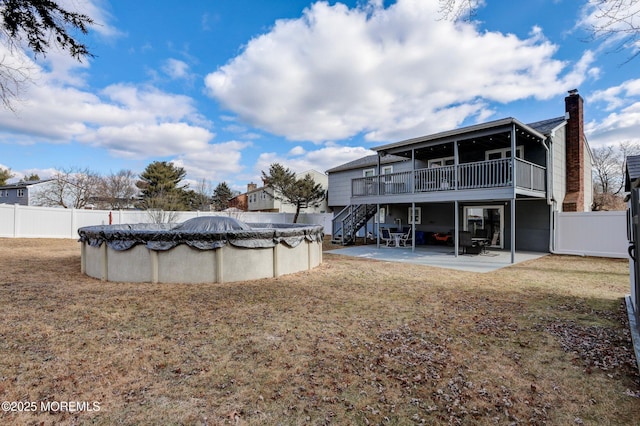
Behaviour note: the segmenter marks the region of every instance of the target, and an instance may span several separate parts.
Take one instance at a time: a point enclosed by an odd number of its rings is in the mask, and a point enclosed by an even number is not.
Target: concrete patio
[[[326,254],[332,254],[350,256],[393,262],[400,262],[438,267],[463,271],[483,273],[494,271],[511,265],[511,252],[507,250],[495,250],[489,249],[483,254],[459,254],[456,258],[454,247],[444,246],[417,246],[413,252],[411,248],[384,247],[377,248],[375,244],[353,246],[327,251]],[[520,252],[515,252],[515,264],[544,256],[548,253],[532,252]]]

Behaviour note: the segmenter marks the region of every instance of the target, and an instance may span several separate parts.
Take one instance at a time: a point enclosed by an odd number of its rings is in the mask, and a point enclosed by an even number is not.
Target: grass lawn
[[[548,256],[490,273],[480,274],[338,256],[325,252],[324,263],[314,270],[273,279],[224,284],[190,285],[107,283],[81,275],[79,243],[71,240],[0,239],[0,401],[36,402],[36,412],[0,411],[0,424],[174,424],[309,425],[322,424],[473,425],[550,424],[632,425],[640,421],[640,386],[622,299],[629,290],[628,263],[621,260],[559,256]],[[98,411],[41,410],[41,402],[98,402]]]

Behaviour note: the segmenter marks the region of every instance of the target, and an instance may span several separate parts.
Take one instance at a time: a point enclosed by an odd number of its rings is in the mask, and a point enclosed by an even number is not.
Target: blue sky
[[[640,142],[640,79],[636,72],[640,58],[625,63],[634,52],[633,47],[617,52],[604,41],[588,41],[587,23],[591,18],[588,2],[578,0],[482,1],[473,21],[456,23],[440,19],[437,2],[424,0],[316,2],[294,0],[254,1],[245,0],[185,1],[64,0],[64,5],[92,16],[98,22],[83,39],[96,57],[80,64],[54,49],[44,58],[34,59],[15,51],[8,57],[28,70],[34,83],[26,87],[13,111],[0,110],[0,167],[10,168],[17,179],[35,172],[45,179],[58,169],[89,169],[104,175],[126,168],[139,174],[151,161],[170,161],[186,169],[190,183],[205,179],[214,187],[223,180],[241,192],[249,182],[258,182],[262,171],[275,161],[298,172],[314,169],[322,171],[370,153],[371,147],[484,121],[512,117],[526,123],[563,115],[566,92],[577,87],[585,100],[586,135],[592,147],[627,141]]]

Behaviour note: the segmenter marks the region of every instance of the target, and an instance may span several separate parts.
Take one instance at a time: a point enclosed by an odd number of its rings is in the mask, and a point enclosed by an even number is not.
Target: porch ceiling
[[[391,154],[407,158],[411,158],[414,149],[416,158],[438,156],[454,156],[453,143],[457,142],[459,147],[472,147],[479,150],[486,150],[494,148],[507,147],[511,146],[511,131],[513,123],[509,122],[510,126],[503,124],[497,127],[489,128],[479,128],[478,130],[459,133],[447,132],[442,134],[429,137],[418,138],[374,148],[383,155]],[[531,143],[538,143],[544,140],[544,136],[524,125],[518,125],[516,120],[516,145],[525,145]]]

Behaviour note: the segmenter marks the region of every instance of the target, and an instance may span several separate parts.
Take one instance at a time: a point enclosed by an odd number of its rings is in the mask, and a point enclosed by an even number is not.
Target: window
[[[446,166],[447,165],[453,165],[454,163],[454,157],[444,157],[442,158],[432,159],[428,161],[428,166],[429,168]]]
[[[414,211],[412,213],[412,209],[410,206],[408,209],[408,222],[410,225],[413,224],[421,224],[421,207],[416,207]]]
[[[367,169],[363,170],[363,177],[370,177],[375,176],[375,169]]]
[[[391,166],[386,166],[382,167],[381,173],[384,175],[393,173],[393,166],[389,165]]]
[[[25,195],[25,190],[23,189],[18,189],[17,192],[17,196],[20,197],[24,197]]]
[[[486,160],[502,159],[507,158],[511,158],[511,147],[507,148],[503,148],[499,149],[489,150],[485,152],[485,156]],[[524,149],[522,145],[516,147],[516,157],[523,159],[523,151]]]

